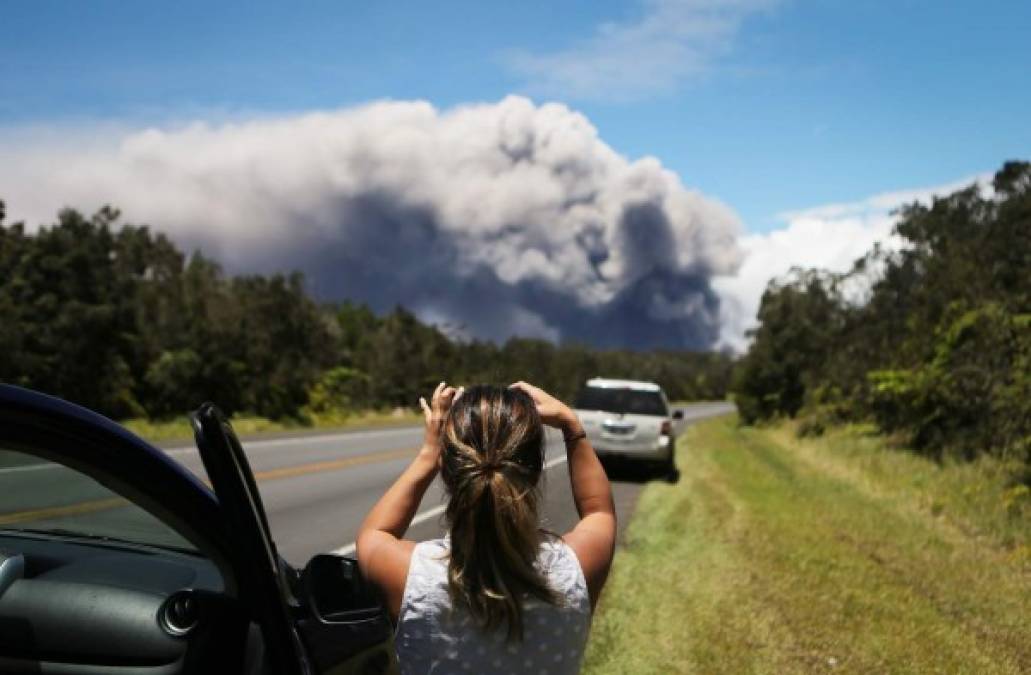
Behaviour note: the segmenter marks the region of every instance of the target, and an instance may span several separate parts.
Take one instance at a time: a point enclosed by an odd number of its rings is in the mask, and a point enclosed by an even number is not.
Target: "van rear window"
[[[644,391],[622,388],[583,387],[577,397],[575,407],[582,410],[594,410],[617,413],[663,416],[667,416],[668,412],[665,404],[659,392]]]

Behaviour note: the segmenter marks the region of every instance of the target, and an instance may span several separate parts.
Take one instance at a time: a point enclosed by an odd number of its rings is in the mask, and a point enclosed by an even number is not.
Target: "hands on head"
[[[428,403],[425,397],[420,397],[419,402],[424,414],[425,424],[425,446],[439,450],[439,438],[443,422],[452,406],[464,392],[464,387],[449,386],[443,380],[434,391]],[[540,388],[523,381],[518,381],[509,387],[520,390],[532,399],[544,424],[565,431],[578,425],[577,417],[567,405]]]
[[[596,602],[607,575],[614,551],[616,526],[615,510],[610,484],[603,467],[585,435],[576,414],[571,408],[539,387],[520,381],[509,386],[528,395],[534,403],[543,424],[560,429],[565,437],[572,492],[580,520],[575,527],[561,538],[574,550],[584,572],[593,606]],[[462,394],[464,388],[449,386],[442,381],[435,390],[429,403],[425,398],[419,398],[426,424],[424,452],[431,455],[435,465],[439,462],[441,447],[440,435],[444,421],[453,404]],[[395,593],[392,597],[393,607],[399,607],[407,571],[407,556],[402,567],[398,567]],[[418,505],[417,499],[402,526],[397,527],[402,533]]]
[[[542,421],[546,425],[566,431],[572,426],[576,426],[578,422],[575,414],[566,404],[539,388],[520,380],[510,386],[527,394],[534,402]]]
[[[424,445],[426,449],[436,453],[440,453],[440,436],[443,423],[451,407],[464,391],[464,387],[458,387],[448,386],[443,380],[438,385],[431,396],[429,404],[424,397],[420,397],[419,403],[424,415],[425,424]]]

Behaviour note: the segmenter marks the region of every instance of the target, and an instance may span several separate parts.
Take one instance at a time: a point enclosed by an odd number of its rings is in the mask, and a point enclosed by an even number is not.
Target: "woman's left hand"
[[[441,434],[443,422],[452,405],[458,398],[464,389],[447,386],[445,382],[441,382],[436,388],[428,404],[424,397],[420,397],[419,402],[424,414],[425,423],[424,450],[433,453],[434,456],[439,455],[441,448]]]

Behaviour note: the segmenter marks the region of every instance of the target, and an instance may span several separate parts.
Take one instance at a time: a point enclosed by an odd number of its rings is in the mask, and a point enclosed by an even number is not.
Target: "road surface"
[[[276,543],[281,554],[292,563],[300,565],[314,554],[334,550],[349,552],[361,521],[371,507],[410,462],[422,440],[422,428],[413,427],[363,431],[242,443],[256,476]],[[559,532],[567,531],[576,519],[561,436],[549,429],[548,468],[545,473],[542,515],[544,527]],[[443,494],[439,478],[432,485],[407,536],[416,540],[431,539],[442,535]],[[625,526],[647,477],[636,472],[619,471],[613,474],[613,488],[620,528]],[[732,405],[727,403],[702,403],[685,408],[684,426],[703,418],[732,411]],[[179,448],[169,451],[182,463],[202,475],[204,470],[193,448]]]
[[[290,562],[302,566],[313,554],[331,551],[349,553],[363,516],[413,458],[422,440],[422,427],[406,427],[246,441],[242,443],[255,475],[279,552]],[[0,497],[0,525],[31,527],[66,527],[75,531],[98,531],[129,532],[135,519],[150,517],[85,476],[63,466],[38,462],[25,465],[0,467],[2,474],[11,474]],[[543,483],[542,519],[544,528],[560,533],[568,530],[577,518],[569,486],[564,447],[559,433],[549,430],[546,471]],[[443,494],[439,479],[432,484],[407,535],[419,541],[442,535]],[[641,488],[648,478],[647,474],[610,471],[620,527],[625,527]],[[681,427],[702,418],[731,411],[731,403],[706,403],[687,406]],[[203,478],[207,477],[195,446],[165,448],[168,454]]]

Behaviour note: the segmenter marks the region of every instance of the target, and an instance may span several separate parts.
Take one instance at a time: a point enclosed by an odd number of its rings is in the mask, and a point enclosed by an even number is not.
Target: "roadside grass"
[[[817,439],[797,439],[790,424],[761,429],[743,428],[730,416],[691,426],[678,446],[679,484],[650,484],[642,493],[595,619],[584,667],[584,673],[810,673],[814,672],[971,673],[1031,673],[1031,502],[1012,481],[1014,467],[991,462],[939,465],[911,454],[887,448],[884,440],[860,428],[839,429]]]
[[[230,421],[239,437],[320,430],[327,431],[411,425],[421,422],[421,416],[413,412],[374,411],[345,411],[311,416],[305,420],[278,421],[254,416],[236,416]],[[155,443],[192,440],[192,431],[187,417],[163,421],[153,421],[145,419],[133,419],[121,422],[127,428],[142,438]]]

